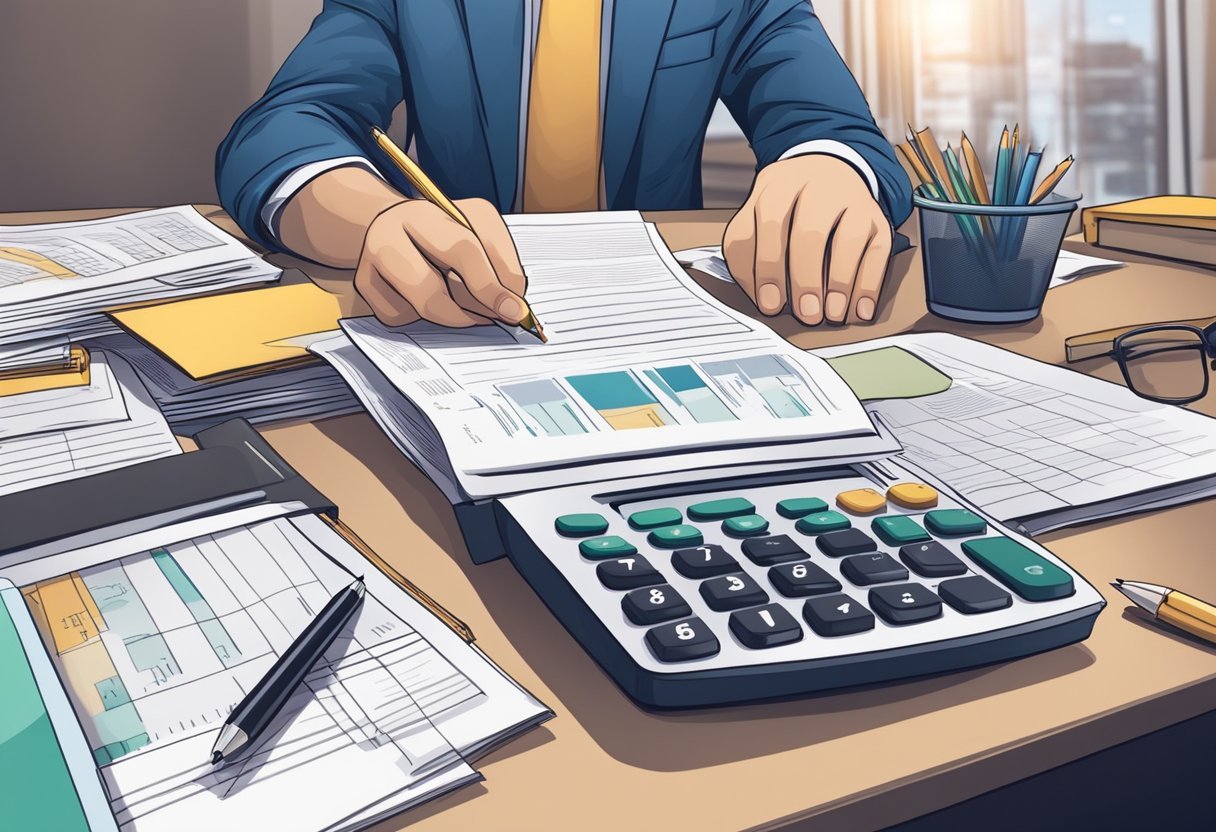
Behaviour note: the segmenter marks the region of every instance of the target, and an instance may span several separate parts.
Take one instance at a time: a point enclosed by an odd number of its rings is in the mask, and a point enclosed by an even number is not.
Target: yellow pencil
[[[1031,196],[1030,204],[1035,204],[1048,196],[1054,189],[1073,164],[1074,158],[1071,154],[1052,170],[1042,181]]]
[[[373,126],[371,132],[377,145],[401,171],[423,197],[443,210],[453,219],[472,231],[472,225],[460,210],[407,154],[379,128]],[[548,343],[548,339],[539,321],[525,302],[525,315],[519,326],[532,334],[544,343]]]
[[[927,167],[913,148],[906,143],[897,144],[897,149],[906,160],[920,180],[922,185],[933,186],[933,178]]]
[[[965,132],[963,132],[961,138],[961,148],[967,170],[970,175],[972,185],[980,204],[992,204],[988,188],[980,161],[976,152]]]
[[[942,188],[953,202],[960,202],[961,200],[950,180],[944,157],[931,129],[926,127],[925,129],[914,133],[914,138],[928,165],[933,171],[940,182]]]

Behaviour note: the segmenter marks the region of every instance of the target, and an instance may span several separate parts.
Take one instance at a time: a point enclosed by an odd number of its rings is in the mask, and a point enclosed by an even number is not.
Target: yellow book
[[[195,298],[169,303],[108,312],[118,324],[169,360],[195,380],[219,380],[224,377],[249,375],[251,371],[267,371],[317,360],[304,347],[274,342],[336,329],[343,314],[340,297],[326,291],[310,282]]]
[[[87,386],[90,382],[89,357],[87,351],[81,347],[72,347],[69,364],[65,367],[57,368],[37,373],[28,372],[23,370],[9,371],[0,375],[0,398],[13,395],[80,386]]]
[[[1193,196],[1156,196],[1107,205],[1090,207],[1082,210],[1082,222],[1085,239],[1089,244],[1216,267],[1216,198]]]

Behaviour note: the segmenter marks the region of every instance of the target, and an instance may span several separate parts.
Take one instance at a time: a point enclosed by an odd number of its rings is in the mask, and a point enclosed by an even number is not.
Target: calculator
[[[947,672],[1021,657],[1086,639],[1106,602],[1093,586],[1047,549],[1003,526],[944,485],[885,460],[835,466],[775,465],[758,474],[709,478],[667,474],[551,489],[501,499],[495,508],[510,560],[560,621],[625,692],[642,705],[660,708],[700,707],[784,697]]]

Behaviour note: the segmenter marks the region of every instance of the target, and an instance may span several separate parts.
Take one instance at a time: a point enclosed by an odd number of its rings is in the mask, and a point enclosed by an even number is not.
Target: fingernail
[[[819,297],[813,294],[806,294],[801,297],[799,304],[800,315],[804,321],[815,322],[820,318],[821,304]]]
[[[762,311],[769,313],[774,313],[780,310],[780,292],[776,284],[766,283],[760,286],[758,292],[759,305]]]
[[[497,311],[501,317],[505,320],[513,323],[517,323],[523,319],[525,313],[522,303],[514,297],[508,296],[498,302]]]
[[[858,301],[857,308],[857,314],[859,318],[865,321],[871,321],[874,317],[876,306],[874,300],[868,297],[864,297]]]
[[[826,314],[827,318],[834,321],[842,321],[846,312],[847,304],[847,298],[843,293],[836,291],[828,293],[825,304]]]

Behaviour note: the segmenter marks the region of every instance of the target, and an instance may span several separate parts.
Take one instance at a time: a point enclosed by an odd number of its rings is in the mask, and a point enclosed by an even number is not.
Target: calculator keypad
[[[716,611],[729,611],[766,603],[769,599],[767,592],[757,584],[757,582],[745,573],[715,577],[705,581],[700,585],[700,593],[709,607]]]
[[[679,574],[691,579],[702,579],[740,571],[739,561],[729,554],[721,545],[710,544],[705,546],[676,550],[672,556],[672,565]]]
[[[779,593],[787,597],[803,597],[838,592],[842,587],[841,583],[816,563],[809,561],[783,564],[771,568],[768,573],[768,578]]]
[[[761,649],[783,645],[801,640],[803,636],[802,628],[791,614],[780,604],[770,604],[758,608],[742,610],[731,613],[729,626],[733,634],[747,647],[754,649]]]
[[[601,583],[607,588],[617,590],[624,590],[664,583],[663,577],[643,556],[636,556],[600,562],[597,567],[597,575]]]
[[[645,640],[654,654],[661,662],[677,662],[703,658],[715,655],[720,651],[719,641],[710,629],[701,619],[693,617],[682,621],[655,627],[646,633]]]
[[[873,629],[875,625],[875,617],[869,610],[849,595],[839,594],[808,599],[804,604],[803,615],[810,627],[820,636],[831,637],[855,634]]]
[[[636,624],[645,625],[654,624],[691,615],[691,610],[682,596],[671,586],[666,583],[661,585],[637,589],[626,594],[622,600],[622,607],[627,617]]]

